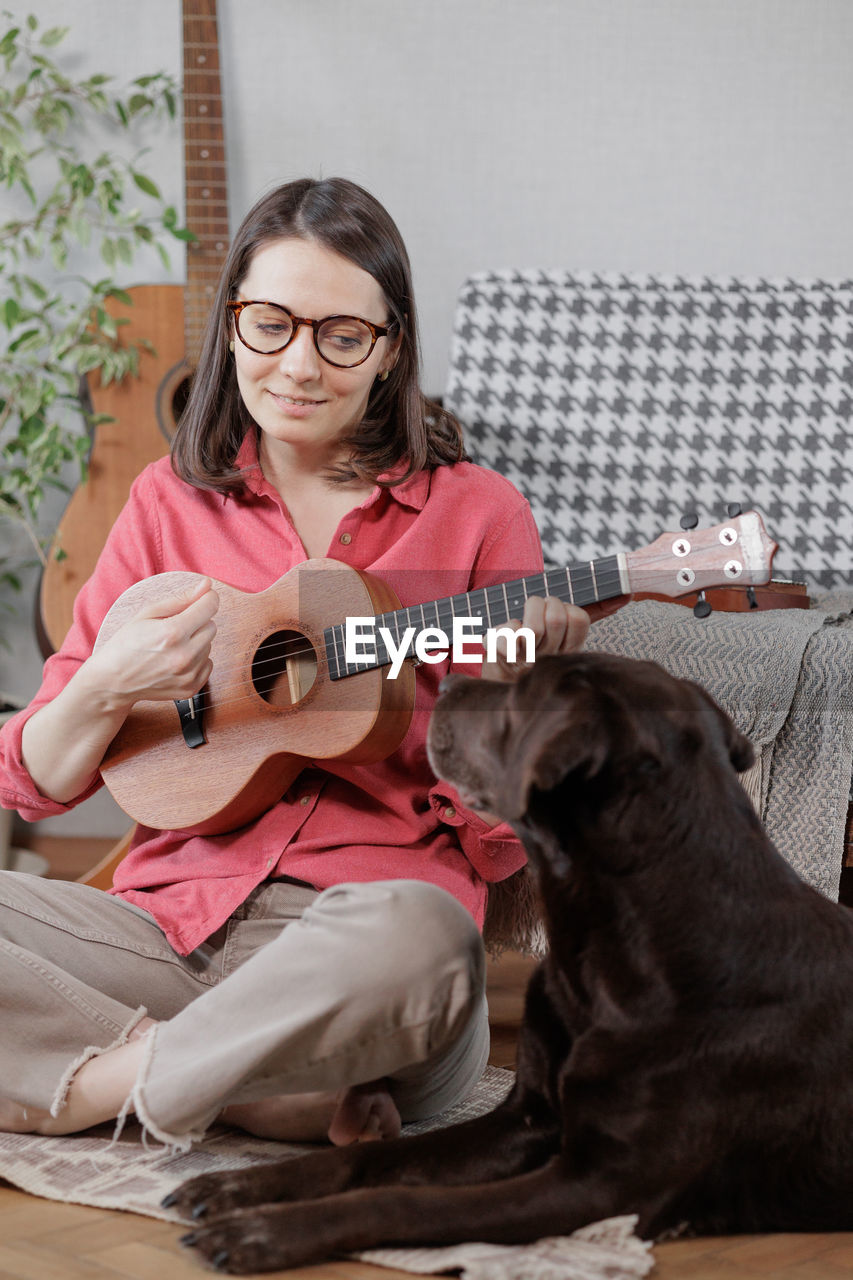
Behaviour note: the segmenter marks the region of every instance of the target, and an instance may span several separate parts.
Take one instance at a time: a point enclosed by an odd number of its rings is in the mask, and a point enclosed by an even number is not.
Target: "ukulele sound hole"
[[[311,688],[315,680],[317,671],[317,658],[312,645],[303,634],[287,629],[272,634],[265,639],[256,652],[252,664],[252,680],[257,693],[272,706],[290,707],[299,702]]]

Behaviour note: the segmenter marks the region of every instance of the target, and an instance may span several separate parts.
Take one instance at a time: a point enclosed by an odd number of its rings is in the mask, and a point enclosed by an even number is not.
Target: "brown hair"
[[[235,465],[236,454],[252,421],[239,393],[234,363],[229,352],[231,333],[225,303],[234,299],[257,251],[272,241],[291,237],[314,240],[368,272],[382,288],[390,313],[401,335],[398,358],[387,379],[372,385],[365,416],[345,442],[351,449],[349,463],[334,468],[331,477],[342,482],[356,478],[375,483],[380,475],[404,464],[403,471],[392,483],[398,483],[420,470],[453,463],[465,457],[459,424],[453,416],[423,396],[419,383],[420,366],[416,316],[408,256],[399,231],[383,206],[363,188],[344,178],[303,179],[280,186],[256,203],[237,230],[224,265],[188,400],[172,444],[172,464],[178,476],[196,487],[224,491],[238,488],[242,479]]]

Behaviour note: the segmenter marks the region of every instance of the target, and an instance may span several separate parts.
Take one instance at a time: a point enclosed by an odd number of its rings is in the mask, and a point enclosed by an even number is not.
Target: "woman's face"
[[[337,368],[324,361],[315,347],[312,328],[301,325],[286,349],[268,356],[251,351],[233,333],[237,383],[246,407],[262,433],[262,445],[274,459],[296,452],[301,464],[321,467],[340,459],[340,440],[364,415],[371,386],[378,375],[394,366],[397,345],[387,337],[379,338],[367,361],[351,369]],[[237,292],[237,300],[261,300],[280,304],[295,316],[318,319],[333,315],[353,315],[383,326],[391,319],[381,288],[371,274],[313,240],[287,238],[268,243],[257,251]]]

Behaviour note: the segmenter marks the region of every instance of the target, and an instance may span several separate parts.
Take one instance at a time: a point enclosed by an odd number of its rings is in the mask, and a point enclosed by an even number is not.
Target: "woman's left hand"
[[[512,629],[527,628],[534,634],[536,655],[569,653],[581,648],[585,642],[591,622],[616,610],[631,598],[623,596],[592,606],[587,609],[565,603],[551,596],[546,598],[534,597],[527,600],[521,622],[514,620],[505,625]],[[519,677],[530,665],[526,660],[526,647],[523,639],[518,643],[514,662],[508,661],[506,640],[499,636],[497,645],[498,657],[497,662],[484,662],[481,674],[483,678],[509,682]]]

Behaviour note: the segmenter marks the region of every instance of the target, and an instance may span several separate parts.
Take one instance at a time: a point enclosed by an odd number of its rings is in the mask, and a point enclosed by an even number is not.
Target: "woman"
[[[396,1133],[401,1121],[437,1113],[466,1094],[481,1073],[489,1051],[480,939],[488,885],[522,866],[524,853],[508,827],[471,810],[430,772],[425,752],[426,725],[446,664],[419,667],[416,709],[406,739],[388,759],[368,767],[333,759],[305,767],[279,801],[246,827],[218,836],[140,829],[108,896],[87,886],[0,874],[0,986],[5,1032],[0,1050],[0,1129],[69,1133],[134,1110],[150,1133],[185,1147],[217,1117],[268,1136],[350,1141]],[[419,393],[416,312],[406,251],[388,214],[368,193],[344,179],[288,183],[259,201],[238,230],[222,275],[193,389],[169,459],[153,464],[139,478],[90,581],[80,593],[69,639],[46,665],[43,688],[0,738],[0,801],[31,819],[62,812],[94,791],[105,751],[136,701],[189,698],[208,681],[219,600],[212,579],[259,592],[306,558],[328,556],[386,580],[406,606],[539,571],[542,555],[528,505],[506,481],[464,460],[458,426]],[[143,609],[93,652],[100,623],[114,600],[134,581],[172,568],[203,573],[197,587]],[[523,614],[542,651],[572,650],[583,642],[589,617],[554,600],[532,600]],[[508,678],[509,663],[490,664],[491,678]]]

